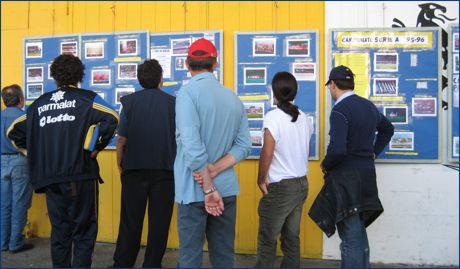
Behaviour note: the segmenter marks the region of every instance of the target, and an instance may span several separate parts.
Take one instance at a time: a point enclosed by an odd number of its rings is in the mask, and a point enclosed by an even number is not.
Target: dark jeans
[[[278,236],[281,234],[281,246],[284,256],[280,267],[300,267],[300,224],[303,205],[306,199],[308,192],[308,183],[305,176],[297,178],[283,180],[277,183],[272,183],[268,185],[268,193],[261,198],[258,209],[259,217],[258,247],[256,267],[274,267],[276,258],[276,249]]]
[[[185,268],[197,268],[202,267],[202,253],[205,237],[205,235],[208,242],[208,248],[210,260],[213,267],[222,268],[230,268],[234,267],[234,246],[235,232],[236,210],[236,196],[224,197],[224,211],[222,215],[217,217],[212,216],[207,213],[204,206],[204,202],[197,202],[189,204],[178,204],[178,215],[177,222],[179,237],[179,260],[178,267]]]
[[[139,252],[146,206],[148,200],[148,233],[147,246],[144,258],[143,267],[153,267],[160,268],[162,260],[167,244],[169,228],[173,210],[174,198],[174,181],[173,172],[156,170],[138,170],[134,171],[128,171],[122,175],[121,214],[118,238],[116,248],[114,255],[114,267],[133,267]]]
[[[360,214],[355,214],[346,218],[337,224],[337,229],[340,237],[342,241],[340,245],[341,255],[342,260],[341,265],[342,268],[365,268],[369,267],[369,247],[367,235],[363,220]]]
[[[51,254],[53,267],[91,267],[93,252],[98,230],[97,216],[98,202],[98,182],[95,180],[87,180],[85,181],[60,183],[51,185],[46,188],[46,197],[48,212],[52,227],[51,234]],[[73,244],[73,260],[72,257],[72,242]]]

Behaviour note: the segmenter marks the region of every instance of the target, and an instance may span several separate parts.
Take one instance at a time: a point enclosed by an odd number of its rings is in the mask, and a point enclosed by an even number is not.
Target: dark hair
[[[69,85],[76,85],[83,80],[84,72],[85,67],[79,58],[72,55],[66,54],[62,54],[55,58],[50,68],[50,72],[56,83],[59,87]]]
[[[163,70],[161,66],[158,61],[154,59],[149,59],[151,60],[145,60],[144,63],[138,65],[137,72],[137,77],[139,81],[139,82],[144,89],[154,89],[158,88],[162,78]]]
[[[12,84],[3,88],[1,93],[3,101],[7,108],[8,107],[13,107],[18,105],[24,97],[23,94],[22,90],[20,86],[16,84]]]
[[[293,101],[297,93],[297,86],[298,88],[297,82],[295,78],[291,73],[287,72],[279,72],[275,74],[272,80],[272,85],[273,93],[277,100],[278,101],[277,106],[283,111],[293,117],[292,118],[291,122],[295,122],[297,119],[300,113],[297,106],[292,104],[291,101]]]
[[[216,63],[216,57],[211,57],[199,59],[192,58],[189,56],[187,56],[187,61],[189,66],[191,70],[196,71],[204,70],[211,71],[212,66]],[[192,54],[196,56],[201,56],[207,54],[207,52],[200,50],[198,50],[192,53]]]
[[[354,79],[350,80],[344,80],[336,79],[338,80],[333,80],[337,87],[338,88],[341,90],[354,90]]]

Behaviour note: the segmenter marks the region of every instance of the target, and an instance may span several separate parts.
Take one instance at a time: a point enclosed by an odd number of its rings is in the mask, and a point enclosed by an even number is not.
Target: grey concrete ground
[[[28,241],[36,246],[33,249],[19,253],[13,254],[6,252],[1,252],[1,268],[42,268],[51,267],[50,248],[50,244],[49,239],[39,238],[33,238]],[[105,243],[97,243],[95,250],[92,267],[103,268],[112,265],[112,258],[115,248],[115,244]],[[340,262],[333,260],[305,259],[301,259],[301,267],[306,268],[335,268],[340,267]],[[253,267],[256,259],[255,255],[236,255],[236,267],[244,268]],[[163,260],[163,267],[172,268],[177,265],[178,250],[168,249]],[[372,264],[372,267],[400,268],[407,267],[420,267],[420,266],[397,264]],[[141,248],[135,267],[142,267],[143,256],[145,249]],[[209,259],[207,253],[204,254],[203,267],[210,267]],[[281,261],[278,257],[278,266]],[[425,267],[432,267],[430,266],[422,266]]]

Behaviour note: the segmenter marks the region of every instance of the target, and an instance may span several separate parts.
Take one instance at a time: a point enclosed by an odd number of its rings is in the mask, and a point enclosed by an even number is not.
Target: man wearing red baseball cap
[[[207,239],[210,258],[213,267],[229,268],[234,266],[234,248],[236,209],[236,197],[239,193],[238,181],[233,166],[248,156],[251,146],[247,117],[242,103],[236,95],[229,89],[220,84],[213,74],[217,66],[217,51],[214,45],[208,40],[201,38],[196,41],[189,47],[186,65],[192,76],[189,83],[181,87],[176,99],[176,131],[177,153],[174,165],[175,185],[175,198],[178,205],[179,259],[178,267],[194,268],[202,267],[202,250],[205,238]]]

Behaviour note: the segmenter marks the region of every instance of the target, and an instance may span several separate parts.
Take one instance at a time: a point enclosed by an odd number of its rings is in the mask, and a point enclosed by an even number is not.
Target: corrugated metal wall
[[[149,29],[152,32],[166,32],[215,29],[224,30],[224,84],[233,89],[234,81],[234,32],[241,31],[318,29],[320,34],[320,65],[324,67],[324,2],[293,2],[289,1],[267,2],[183,2],[120,2],[116,1],[98,2],[32,2],[1,2],[2,21],[1,56],[2,87],[14,83],[22,84],[23,63],[22,42],[23,37],[57,35],[75,33],[105,32]],[[258,162],[254,160],[243,161],[237,168],[242,193],[238,196],[237,226],[235,246],[238,253],[255,253],[257,245],[258,218],[257,209],[260,193],[256,185]],[[104,151],[98,157],[105,184],[100,186],[100,216],[98,241],[115,242],[118,234],[121,186],[116,164],[115,151]],[[310,190],[302,220],[301,239],[301,252],[303,257],[320,258],[322,254],[322,233],[308,217],[306,213],[320,189],[323,181],[318,161],[310,162],[309,174]],[[49,236],[50,228],[44,195],[34,195],[33,205],[29,213],[28,233],[38,236]],[[179,244],[177,234],[175,213],[170,231],[169,247],[177,248]],[[324,81],[324,68],[318,68],[320,75],[320,86]],[[321,105],[321,126],[324,126],[324,109]],[[320,103],[324,103],[324,90],[321,86]],[[322,129],[320,133],[320,144],[324,142]],[[144,228],[143,243],[146,243],[146,232]],[[320,157],[325,156],[320,146]]]

